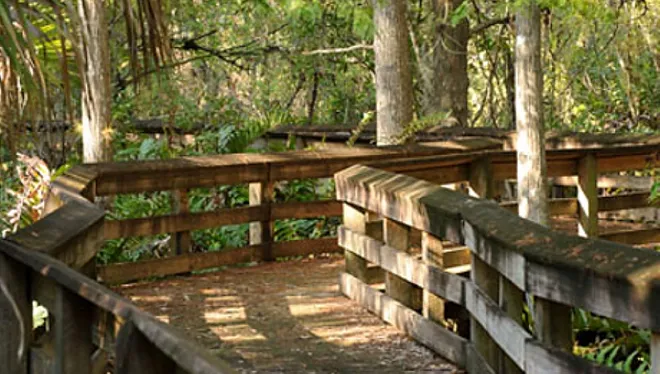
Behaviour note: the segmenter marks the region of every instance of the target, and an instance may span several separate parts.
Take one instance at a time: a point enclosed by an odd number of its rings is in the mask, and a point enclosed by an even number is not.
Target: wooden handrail
[[[498,275],[507,281],[499,286],[509,284],[521,291],[551,302],[583,308],[596,314],[627,322],[641,328],[651,328],[657,342],[660,331],[660,253],[593,238],[582,238],[557,232],[523,219],[492,202],[468,196],[406,175],[396,174],[371,167],[357,165],[335,174],[338,200],[344,202],[344,225],[339,231],[339,243],[346,251],[348,274],[343,274],[340,283],[343,292],[451,360],[464,367],[472,365],[470,357],[473,347],[484,356],[482,364],[500,371],[504,361],[495,359],[497,353],[488,346],[491,338],[497,350],[501,349],[517,369],[532,372],[554,371],[560,365],[567,370],[584,370],[592,364],[564,353],[559,353],[552,346],[534,339],[515,319],[517,314],[509,314],[496,296]],[[408,244],[405,227],[422,231],[422,238],[440,238],[467,246],[473,255],[471,281],[442,270],[442,245],[439,246],[440,265],[420,260],[405,252]],[[472,329],[483,328],[488,336],[473,335],[470,341],[462,339],[428,319],[409,313],[417,308],[408,295],[421,291],[463,306],[477,323]],[[378,266],[389,275],[386,296],[373,293],[364,272],[368,263]],[[372,212],[384,218],[385,232],[392,226],[389,240],[386,232],[384,241],[370,237],[364,228],[365,212]],[[546,316],[557,321],[550,327],[559,332],[571,329],[563,324],[559,314]],[[660,345],[653,343],[651,350],[656,358]],[[486,283],[480,272],[491,272]],[[495,294],[490,290],[494,280]],[[515,298],[505,303],[516,303]],[[542,328],[537,320],[537,330]]]

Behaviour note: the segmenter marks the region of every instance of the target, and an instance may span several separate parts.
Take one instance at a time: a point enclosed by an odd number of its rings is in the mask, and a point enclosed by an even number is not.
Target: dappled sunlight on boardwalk
[[[361,372],[395,373],[408,372],[455,372],[453,366],[413,341],[345,297],[338,292],[337,277],[343,266],[342,257],[263,264],[252,267],[230,269],[220,272],[121,286],[118,291],[130,298],[141,307],[184,331],[211,351],[246,373],[255,372],[356,373]]]

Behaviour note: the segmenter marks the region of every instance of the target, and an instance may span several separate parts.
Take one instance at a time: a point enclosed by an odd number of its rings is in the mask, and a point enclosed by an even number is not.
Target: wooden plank
[[[524,369],[525,365],[524,349],[526,340],[531,338],[530,334],[526,332],[524,328],[510,318],[499,308],[498,304],[487,295],[487,293],[478,286],[472,283],[466,283],[466,288],[465,305],[471,315],[488,333],[488,334],[497,344],[516,364],[519,368]],[[488,363],[488,357],[484,357]],[[478,349],[476,343],[474,347]]]
[[[598,211],[602,212],[605,211],[612,211],[628,209],[645,208],[650,206],[649,199],[650,192],[639,192],[635,193],[630,193],[611,196],[598,196]]]
[[[457,248],[445,249],[443,252],[443,259],[444,267],[447,268],[459,266],[468,265],[471,263],[471,257],[469,248],[465,247],[455,247]]]
[[[476,349],[473,344],[466,344],[466,355],[467,357],[466,372],[471,374],[472,373],[495,374],[498,372],[491,368],[484,358]]]
[[[193,343],[179,331],[157,320],[150,315],[142,311],[138,311],[132,315],[132,321],[145,339],[150,343],[167,358],[175,363],[177,368],[176,373],[205,374],[237,374],[228,364],[206,350]],[[147,371],[149,374],[153,371]]]
[[[545,346],[538,342],[531,339],[526,342],[524,349],[525,360],[526,366],[524,371],[528,374],[544,374],[548,373],[559,374],[572,374],[576,373],[593,374],[609,374],[620,373],[619,371],[606,367],[597,365],[597,364],[559,349],[555,349]]]
[[[650,350],[651,368],[650,372],[655,374],[660,372],[660,333],[656,332],[652,332],[651,337],[650,346]]]
[[[422,289],[409,282],[395,274],[390,272],[386,272],[385,277],[386,292],[389,296],[410,308],[417,311],[421,311],[422,307]],[[383,233],[384,241],[387,245],[403,253],[409,252],[410,246],[410,227],[389,219],[384,219]]]
[[[469,297],[475,297],[466,290],[465,298],[466,296],[465,307],[470,313],[470,340],[476,349],[484,358],[490,367],[499,368],[503,354],[499,346],[493,338],[491,329],[493,326],[487,324],[488,319],[479,319],[476,315],[478,305]],[[498,284],[499,276],[496,270],[489,265],[472,252],[471,262],[470,277],[472,281],[476,286],[484,289],[487,297],[499,300],[499,286]]]
[[[417,341],[460,367],[465,367],[467,363],[465,350],[466,340],[437,324],[423,317],[419,314],[393,299],[346,273],[341,272],[339,279],[340,292],[378,316],[386,322],[393,325],[410,336]]]
[[[338,241],[340,246],[375,264],[381,267],[386,271],[395,274],[409,282],[414,284],[441,298],[464,306],[464,283],[466,279],[460,276],[447,273],[433,266],[429,266],[407,254],[385,245],[381,242],[367,236],[352,231],[345,227],[340,227],[338,231]]]
[[[103,266],[99,267],[98,272],[99,279],[105,283],[122,283],[152,277],[159,277],[187,273],[193,271],[262,260],[262,249],[260,245],[215,252],[193,253],[159,259],[147,260],[131,263],[122,263]]]
[[[272,252],[272,246],[274,223],[271,217],[271,204],[274,197],[274,184],[271,182],[262,182],[260,183],[251,183],[249,186],[249,204],[252,206],[259,206],[263,208],[265,212],[264,216],[261,221],[250,223],[249,232],[249,241],[250,245],[261,245],[264,252],[263,259],[271,262],[274,258]]]
[[[628,230],[606,233],[599,236],[602,239],[610,241],[632,245],[655,243],[660,243],[660,227],[653,227],[655,228],[632,230]]]
[[[649,177],[628,175],[600,175],[597,180],[597,188],[618,188],[638,190],[650,190],[653,184],[653,178]],[[551,179],[551,184],[563,186],[577,186],[577,177],[572,176],[570,177],[559,177]]]
[[[56,353],[54,363],[53,373],[66,374],[87,374],[91,372],[91,356],[94,351],[91,332],[93,306],[85,300],[60,286],[56,287],[56,308],[50,311],[54,314],[54,332],[55,336],[54,343]]]
[[[149,373],[158,374],[166,374],[175,373],[177,364],[167,356],[145,337],[137,328],[133,322],[129,321],[123,325],[118,334],[116,346],[115,373],[136,374]]]
[[[367,228],[367,214],[365,210],[350,204],[343,204],[343,224],[351,230],[357,233],[366,234]],[[344,253],[345,261],[345,268],[346,272],[359,279],[364,282],[369,282],[368,263],[365,256],[353,251],[346,250]]]
[[[525,259],[524,279],[516,279],[516,272],[484,257],[520,289],[552,301],[584,308],[600,315],[632,323],[639,327],[660,329],[660,289],[657,285],[657,276],[648,272],[660,265],[660,253],[617,244],[602,240],[580,238],[557,232],[525,220],[490,203],[479,201],[416,179],[356,165],[335,175],[338,199],[366,207],[377,213],[458,243],[466,242],[466,230],[471,226],[478,235],[471,235],[499,249],[491,253],[513,253]]]
[[[617,154],[619,155],[603,156],[598,157],[598,170],[602,173],[621,171],[646,169],[647,167],[657,165],[657,152],[655,157],[649,154],[625,155]]]
[[[598,173],[597,165],[597,161],[594,154],[589,154],[579,160],[578,167],[578,182],[577,186],[578,192],[578,235],[584,237],[593,237],[598,236],[598,191],[596,181]]]
[[[280,242],[273,243],[272,247],[273,255],[276,258],[314,255],[328,253],[339,253],[343,252],[342,248],[338,245],[336,237],[327,237],[329,238],[308,239]]]
[[[43,252],[60,260],[74,268],[80,268],[91,260],[96,254],[102,241],[104,212],[89,202],[73,200],[68,202],[62,207],[35,223],[7,237],[7,239],[18,244],[27,249]]]
[[[174,240],[174,249],[176,254],[179,255],[183,253],[191,252],[192,250],[193,243],[191,234],[189,230],[185,230],[181,231],[176,231],[171,234]],[[176,190],[172,191],[172,204],[173,208],[172,211],[173,215],[189,213],[188,198],[188,190],[184,189],[180,190]]]
[[[32,300],[28,299],[28,274],[25,266],[4,254],[0,252],[0,309],[0,356],[0,361],[4,370],[10,373],[28,373],[28,359],[30,355],[30,343],[32,328]]]
[[[440,269],[444,269],[444,250],[442,240],[425,232],[422,232],[421,242],[422,252],[422,259],[427,265]],[[422,315],[426,318],[432,321],[443,325],[446,323],[445,318],[445,307],[444,300],[432,294],[428,290],[424,289],[423,292],[423,302]]]
[[[121,220],[109,220],[105,221],[104,236],[105,240],[136,236],[146,236],[162,234],[171,232],[197,230],[213,228],[228,225],[244,223],[261,220],[267,215],[267,209],[262,206],[252,206],[217,210],[217,211],[160,216],[155,217]]]
[[[293,202],[289,202],[273,204],[271,206],[271,219],[276,220],[295,218],[306,218],[342,216],[342,203],[335,200],[327,200],[325,201]]]

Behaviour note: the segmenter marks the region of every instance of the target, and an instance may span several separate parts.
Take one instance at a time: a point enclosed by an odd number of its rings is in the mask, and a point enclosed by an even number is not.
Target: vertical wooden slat
[[[650,373],[656,374],[660,374],[660,332],[652,332],[650,345],[651,361],[651,368]]]
[[[53,373],[70,374],[86,374],[92,372],[92,356],[94,349],[92,342],[93,305],[59,285],[56,290],[54,317],[55,323],[54,327],[55,341],[55,359]]]
[[[0,253],[0,369],[9,373],[27,373],[28,367],[27,360],[29,356],[30,337],[32,329],[32,304],[28,297],[29,287],[27,269],[21,264]]]
[[[422,307],[422,289],[391,273],[387,272],[385,277],[386,291],[389,296],[416,311],[421,311]],[[410,245],[410,228],[405,225],[386,218],[383,221],[383,234],[385,244],[401,251],[408,252]]]
[[[361,208],[345,203],[343,205],[343,225],[352,231],[362,234],[365,234],[367,230],[367,221],[366,212]],[[369,279],[368,268],[368,263],[365,259],[350,251],[346,250],[344,251],[346,272],[361,280],[362,282],[367,283]]]
[[[506,315],[519,324],[522,325],[523,304],[524,297],[524,293],[505,277],[500,275],[499,280],[499,305]],[[501,368],[500,372],[514,374],[523,372],[506,353],[501,362]],[[524,269],[517,269],[521,272],[524,272]]]
[[[442,240],[426,232],[422,232],[421,243],[423,261],[429,265],[431,265],[441,269],[444,267],[443,260],[443,247]],[[444,300],[424,290],[423,293],[423,316],[433,321],[445,325],[445,317],[444,313],[445,309]]]
[[[141,374],[145,373],[156,374],[168,374],[175,373],[177,369],[177,365],[166,355],[161,351],[150,341],[146,338],[132,322],[128,321],[121,328],[118,335],[116,345],[115,373],[120,374]]]
[[[470,165],[469,174],[469,192],[470,196],[486,199],[491,198],[494,192],[491,162],[486,158],[482,158],[473,161]],[[471,256],[471,280],[494,301],[499,301],[499,273],[472,253]],[[477,350],[484,358],[489,365],[494,368],[499,368],[504,354],[490,337],[482,326],[474,319],[474,318],[470,318],[470,337]]]
[[[534,317],[535,329],[537,337],[540,341],[555,348],[558,348],[570,352],[573,346],[572,339],[572,320],[571,309],[569,306],[561,304],[538,297],[534,298]]]
[[[593,154],[589,154],[578,161],[578,235],[585,237],[594,237],[598,236],[598,197],[597,180],[598,174],[596,157]]]
[[[272,182],[261,182],[259,183],[253,183],[249,184],[249,206],[256,206],[261,205],[266,207],[266,217],[263,221],[250,223],[249,236],[250,245],[262,245],[264,253],[263,257],[265,261],[270,261],[274,260],[272,253],[273,223],[271,220],[270,207],[273,199],[274,185]]]
[[[192,237],[190,231],[185,231],[172,233],[174,241],[174,248],[177,255],[190,252],[192,251]],[[181,189],[172,191],[173,205],[173,214],[189,213],[188,192],[186,189]]]

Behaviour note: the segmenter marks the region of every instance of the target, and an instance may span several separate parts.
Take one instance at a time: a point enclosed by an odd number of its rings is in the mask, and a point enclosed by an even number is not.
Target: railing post
[[[343,225],[350,230],[360,234],[366,234],[367,228],[367,221],[366,212],[362,209],[344,202],[343,207]],[[344,250],[346,272],[357,278],[363,282],[368,284],[369,278],[367,260],[348,250]]]
[[[120,373],[132,374],[151,373],[156,374],[177,373],[177,365],[151,342],[144,335],[131,321],[127,321],[121,328],[117,337],[116,348],[115,372]]]
[[[28,360],[30,353],[30,338],[32,330],[32,319],[31,302],[28,298],[28,278],[27,269],[21,264],[0,253],[0,291],[0,367],[8,373],[28,373]]]
[[[422,232],[421,244],[423,261],[427,264],[441,269],[444,267],[443,258],[443,247],[442,240],[426,232]],[[425,290],[423,290],[423,316],[433,321],[443,325],[445,324],[445,314],[444,316],[445,307],[444,300],[432,294]]]
[[[655,374],[660,373],[660,332],[652,331],[650,346],[650,350],[651,358],[650,356],[651,363],[651,367],[649,372]]]
[[[469,194],[474,197],[486,199],[490,198],[494,191],[490,160],[486,158],[482,158],[473,161],[470,166],[469,175]],[[495,301],[499,301],[499,273],[482,260],[472,252],[471,255],[471,278],[475,285],[479,287],[485,294]],[[490,337],[484,328],[472,317],[470,320],[470,337],[478,352],[483,356],[485,360],[493,369],[498,370],[504,354]]]
[[[578,181],[577,185],[578,203],[578,235],[585,237],[594,237],[598,236],[598,196],[597,181],[598,175],[597,164],[597,160],[594,154],[589,153],[578,161]]]
[[[190,231],[174,232],[172,234],[176,256],[192,251],[192,237]],[[173,203],[173,214],[180,214],[189,213],[188,194],[187,188],[172,191]]]
[[[92,305],[77,295],[65,289],[61,286],[57,286],[56,291],[54,316],[55,322],[55,364],[54,373],[86,374],[92,372],[92,355],[94,351],[91,334],[93,321],[92,314]]]
[[[263,249],[263,261],[274,261],[272,250],[273,228],[273,223],[271,219],[270,208],[273,199],[274,185],[272,182],[266,181],[267,182],[249,183],[249,206],[264,206],[265,216],[263,221],[250,223],[249,234],[249,241],[250,245],[262,245]]]
[[[421,311],[422,307],[422,289],[391,273],[386,272],[385,281],[387,294],[394,299],[400,302],[410,308],[417,311]],[[385,244],[398,250],[408,252],[410,245],[410,228],[404,224],[385,218],[383,219],[383,234]]]

